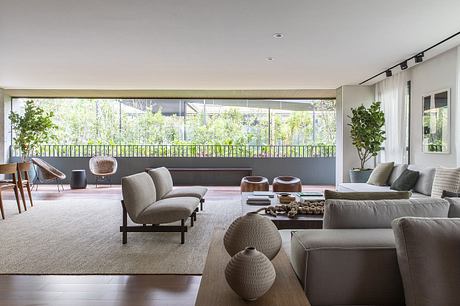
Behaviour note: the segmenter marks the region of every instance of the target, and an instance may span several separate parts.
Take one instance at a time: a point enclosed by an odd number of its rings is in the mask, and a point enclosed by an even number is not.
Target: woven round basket
[[[282,243],[281,237],[276,227],[271,220],[256,213],[251,212],[236,219],[229,227],[224,236],[224,245],[229,255],[232,256],[250,246],[255,247],[258,251],[262,253],[271,260],[277,255],[281,247]]]
[[[253,301],[265,294],[272,286],[276,277],[276,273],[273,265],[269,259],[265,255],[258,251],[253,247],[249,247],[232,257],[225,270],[225,277],[230,287],[242,298],[249,301]]]

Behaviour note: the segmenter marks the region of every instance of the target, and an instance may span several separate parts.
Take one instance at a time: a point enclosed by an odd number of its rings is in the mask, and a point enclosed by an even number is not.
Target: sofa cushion
[[[418,171],[419,173],[419,177],[415,186],[414,187],[414,191],[428,196],[431,195],[433,181],[436,170],[435,168],[422,168],[415,165],[409,165],[408,168],[409,170]]]
[[[372,172],[367,182],[368,184],[380,186],[385,186],[392,171],[394,166],[394,162],[390,162],[386,163],[382,163],[378,164],[374,170]]]
[[[391,229],[367,229],[365,230],[303,230],[293,232],[291,242],[291,259],[292,265],[312,305],[404,305],[404,297],[402,283],[397,262],[396,251],[394,243],[394,237]]]
[[[187,219],[199,205],[199,199],[194,197],[182,197],[178,198],[163,199],[158,201],[148,207],[138,216],[136,222],[144,224],[161,224],[173,222],[183,219]]]
[[[450,204],[448,216],[450,218],[460,218],[460,198],[445,198],[449,203]]]
[[[405,170],[404,170],[402,174],[391,184],[390,189],[400,191],[408,191],[413,189],[417,181],[419,176],[419,172],[407,169]]]
[[[448,168],[438,167],[436,171],[433,182],[431,196],[437,198],[441,198],[442,194],[444,190],[452,192],[458,192],[460,185],[460,168]]]
[[[387,192],[385,191],[394,192],[394,191],[390,190],[390,186],[377,186],[365,183],[342,183],[338,185],[337,191],[342,192]]]
[[[460,193],[456,192],[452,192],[445,190],[443,190],[441,197],[442,198],[456,198],[460,197]]]
[[[406,164],[398,164],[394,165],[393,169],[388,179],[387,185],[392,185],[399,177],[408,167],[408,165]]]
[[[152,180],[150,176],[146,173],[140,173],[132,175],[126,177],[122,177],[121,182],[122,188],[122,192],[124,204],[131,219],[136,223],[139,215],[149,206],[156,201],[156,190]]]
[[[446,200],[429,198],[422,199],[396,200],[361,201],[339,200],[326,200],[325,205],[323,228],[343,229],[360,228],[391,228],[391,223],[394,219],[405,216],[426,217],[447,217],[449,210],[449,204]]]
[[[164,198],[181,197],[195,197],[200,199],[203,198],[207,191],[206,187],[197,186],[193,186],[191,187],[184,187],[174,188],[169,192],[164,195]]]
[[[167,193],[171,192],[173,188],[173,181],[170,173],[168,169],[164,167],[160,167],[158,168],[152,169],[148,171],[149,174],[152,178],[156,188],[157,192],[157,200],[163,199]]]
[[[338,192],[329,190],[325,190],[324,195],[325,199],[333,199],[356,200],[371,200],[394,199],[408,199],[412,196],[410,191],[404,191],[394,192],[390,191],[378,192]]]
[[[393,222],[398,261],[403,282],[406,304],[408,306],[423,306],[442,305],[448,306],[459,305],[460,271],[460,219],[399,218]]]

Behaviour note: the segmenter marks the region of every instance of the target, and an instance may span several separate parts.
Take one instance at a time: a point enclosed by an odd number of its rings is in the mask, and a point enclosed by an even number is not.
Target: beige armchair
[[[172,177],[168,169],[164,167],[160,167],[147,171],[152,178],[157,189],[157,200],[170,198],[177,197],[194,197],[200,199],[200,207],[203,211],[203,204],[205,201],[204,197],[208,188],[199,186],[185,187],[173,188],[173,182]]]
[[[90,159],[89,164],[89,168],[92,174],[96,176],[96,189],[99,182],[106,180],[112,185],[111,181],[111,177],[117,172],[117,168],[118,166],[117,161],[114,157],[106,156],[95,156]]]
[[[187,227],[185,223],[188,217],[190,217],[191,227],[196,219],[196,213],[198,209],[199,199],[194,197],[166,198],[168,199],[157,200],[157,194],[155,186],[151,177],[146,173],[140,173],[124,177],[121,179],[123,199],[122,201],[123,215],[123,224],[120,228],[123,244],[127,244],[127,232],[181,232],[181,244],[185,243],[185,232],[187,232]],[[142,224],[142,226],[127,226],[127,220],[128,215],[133,222],[137,224]],[[181,221],[181,226],[169,225],[159,225],[179,221]]]

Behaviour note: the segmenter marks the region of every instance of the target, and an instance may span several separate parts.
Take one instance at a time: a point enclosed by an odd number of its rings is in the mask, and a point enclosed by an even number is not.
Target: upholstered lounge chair
[[[32,158],[32,163],[41,170],[38,173],[35,167],[36,175],[32,185],[36,185],[36,189],[38,190],[38,182],[42,183],[49,181],[56,181],[58,191],[60,191],[60,185],[63,191],[64,188],[61,181],[66,179],[66,175],[62,172],[56,168],[39,158]]]
[[[124,177],[121,179],[123,199],[122,201],[123,213],[123,225],[119,228],[122,233],[123,244],[127,244],[127,232],[181,232],[181,244],[185,243],[185,232],[187,232],[187,227],[185,222],[189,216],[191,219],[191,226],[193,226],[193,221],[196,220],[196,212],[198,209],[199,199],[194,197],[166,198],[168,199],[157,200],[156,188],[151,177],[146,173],[140,173]],[[141,226],[127,226],[127,218],[128,215],[134,223],[143,225]],[[169,225],[159,225],[179,221],[181,221],[181,226]]]
[[[107,180],[111,187],[111,178],[117,171],[118,166],[117,161],[114,157],[106,156],[95,156],[90,159],[89,164],[89,168],[91,172],[96,178],[96,189],[99,182]]]
[[[160,167],[153,169],[149,170],[149,174],[152,178],[155,185],[157,189],[157,200],[170,198],[177,197],[194,197],[200,199],[200,207],[202,211],[203,209],[204,197],[208,188],[199,186],[185,187],[173,188],[173,182],[172,177],[168,169],[164,167]]]

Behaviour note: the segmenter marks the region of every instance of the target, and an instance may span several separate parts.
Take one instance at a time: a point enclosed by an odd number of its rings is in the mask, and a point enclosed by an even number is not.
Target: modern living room
[[[460,305],[460,156],[458,127],[460,120],[460,25],[458,1],[253,1],[114,1],[0,0],[0,213],[0,305],[418,305]]]

